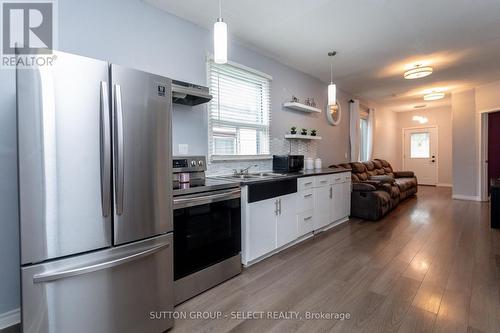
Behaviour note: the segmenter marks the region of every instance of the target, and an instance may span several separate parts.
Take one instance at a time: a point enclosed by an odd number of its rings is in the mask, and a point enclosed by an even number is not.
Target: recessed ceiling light
[[[413,69],[407,70],[404,74],[404,78],[407,79],[416,79],[425,77],[433,73],[433,68],[430,66],[422,66],[418,63]]]
[[[423,99],[427,101],[431,101],[438,100],[444,98],[445,94],[444,92],[431,92],[433,93],[429,93],[423,96]]]

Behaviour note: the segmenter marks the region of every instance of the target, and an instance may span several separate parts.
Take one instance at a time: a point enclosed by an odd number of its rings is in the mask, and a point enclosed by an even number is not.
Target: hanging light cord
[[[333,62],[332,60],[330,65],[331,69],[331,84],[333,84]]]
[[[219,18],[222,18],[222,0],[219,0]]]

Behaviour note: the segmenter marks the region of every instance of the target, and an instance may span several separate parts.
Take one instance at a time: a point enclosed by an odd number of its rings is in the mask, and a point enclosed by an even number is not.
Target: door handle
[[[100,142],[101,146],[100,149],[101,157],[100,155],[101,178],[101,196],[102,214],[105,218],[110,214],[111,188],[111,147],[110,126],[109,103],[108,87],[107,82],[101,81],[100,90],[100,134]]]
[[[170,247],[170,243],[167,242],[149,249],[136,253],[130,255],[125,257],[103,262],[80,267],[63,270],[48,272],[34,275],[33,279],[33,283],[37,283],[48,282],[62,279],[70,277],[89,273],[108,268],[111,268],[117,266],[148,256],[157,252],[166,247]]]
[[[281,204],[281,197],[279,200],[279,214],[280,216],[282,212],[281,207],[282,209]]]
[[[329,192],[329,198],[332,199],[333,197],[333,187],[330,187]]]
[[[116,166],[115,179],[115,183],[116,209],[117,215],[123,215],[124,188],[124,156],[123,148],[124,150],[123,125],[123,117],[122,100],[121,89],[120,85],[116,84],[114,85],[115,91],[114,90],[115,136],[115,162]]]

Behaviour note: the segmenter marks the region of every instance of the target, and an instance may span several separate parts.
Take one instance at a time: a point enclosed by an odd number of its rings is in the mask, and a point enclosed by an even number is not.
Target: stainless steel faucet
[[[239,173],[238,173],[236,169],[233,169],[235,175],[237,174],[248,174],[250,168],[254,167],[258,167],[258,165],[256,164],[252,164],[254,165],[251,165],[243,169],[240,169]]]

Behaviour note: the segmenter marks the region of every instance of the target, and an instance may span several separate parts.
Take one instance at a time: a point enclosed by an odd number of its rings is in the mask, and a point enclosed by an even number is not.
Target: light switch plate
[[[188,148],[189,148],[188,144],[178,144],[178,151],[180,155],[187,155],[188,153]]]

